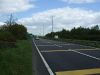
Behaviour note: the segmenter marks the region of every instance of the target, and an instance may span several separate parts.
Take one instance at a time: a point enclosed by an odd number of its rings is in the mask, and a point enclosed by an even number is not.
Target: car
[[[39,37],[34,38],[37,40],[39,40]]]

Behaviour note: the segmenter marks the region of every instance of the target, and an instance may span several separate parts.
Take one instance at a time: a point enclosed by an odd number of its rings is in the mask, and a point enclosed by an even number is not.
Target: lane
[[[87,46],[85,46],[76,44],[68,43],[59,42],[55,41],[47,40],[42,39],[44,40],[40,39],[42,40],[37,40],[35,41],[40,51],[45,50],[62,50],[75,49],[95,49]]]
[[[88,46],[85,46],[76,44],[59,42],[50,40],[40,39],[42,40],[35,40],[35,42],[39,50],[42,54],[48,64],[53,72],[57,75],[68,75],[66,74],[71,75],[99,75],[100,73],[100,51],[99,51],[100,49]],[[86,73],[81,73],[84,72]],[[79,74],[80,73],[82,74]]]
[[[79,54],[72,51],[69,51],[65,52],[42,52],[43,55],[50,66],[51,66],[52,70],[56,71],[55,72],[72,70],[78,70],[85,69],[96,68],[100,68],[100,61],[86,56],[82,55]]]

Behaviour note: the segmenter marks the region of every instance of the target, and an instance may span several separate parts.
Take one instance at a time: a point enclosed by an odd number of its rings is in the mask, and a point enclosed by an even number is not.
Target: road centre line
[[[50,75],[55,75],[48,64],[43,56],[39,50],[33,38],[33,42],[40,56],[43,61],[43,62],[45,65]]]
[[[100,60],[100,58],[94,57],[96,56],[92,56],[88,54],[86,54],[75,50],[71,50],[74,52],[85,56],[98,60]]]

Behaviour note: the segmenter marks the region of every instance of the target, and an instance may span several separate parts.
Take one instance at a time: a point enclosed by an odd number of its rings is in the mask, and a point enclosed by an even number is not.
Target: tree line
[[[98,25],[97,25],[95,26],[94,26],[90,28],[86,28],[79,26],[81,27],[76,28],[74,27],[73,29],[69,30],[64,29],[60,31],[56,32],[53,32],[46,34],[47,39],[48,38],[54,38],[55,35],[58,35],[60,37],[58,38],[65,39],[71,39],[84,40],[98,41],[100,41],[100,30]]]
[[[5,25],[0,26],[0,48],[6,45],[8,46],[11,45],[15,45],[17,40],[20,40],[27,39],[27,33],[28,35],[27,31],[26,27],[25,27],[21,24],[16,23],[12,18],[11,19],[4,24]]]

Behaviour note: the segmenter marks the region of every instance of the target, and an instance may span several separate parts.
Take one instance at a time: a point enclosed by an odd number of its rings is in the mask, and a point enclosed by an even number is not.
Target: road
[[[37,60],[38,60],[37,63],[38,67],[37,65],[37,70],[39,70],[40,74],[37,75],[100,75],[100,49],[98,48],[87,46],[76,44],[69,43],[63,42],[53,41],[51,40],[41,39],[39,40],[33,40],[34,44],[34,47],[36,47],[38,57]]]

